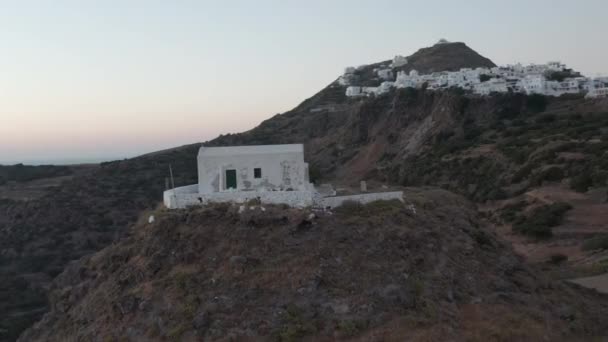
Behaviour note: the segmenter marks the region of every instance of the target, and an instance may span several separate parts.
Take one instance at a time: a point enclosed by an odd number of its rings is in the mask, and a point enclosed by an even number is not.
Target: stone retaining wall
[[[346,201],[353,201],[358,202],[364,204],[379,200],[392,200],[397,199],[403,201],[403,191],[396,191],[394,192],[366,193],[362,194],[341,196],[325,197],[318,200],[318,203],[314,203],[319,207],[324,208],[333,208],[338,207]]]
[[[168,190],[164,192],[164,203],[166,207],[170,209],[183,208],[195,205],[203,205],[209,203],[227,202],[244,203],[252,200],[259,199],[262,204],[285,204],[294,207],[305,207],[313,205],[313,191],[232,191],[220,192],[209,194],[199,194],[194,184],[194,192],[192,186],[177,188],[175,192]]]
[[[301,207],[334,208],[340,206],[346,201],[354,201],[364,204],[379,200],[392,200],[396,199],[403,201],[403,191],[373,193],[369,193],[341,196],[321,197],[311,191],[232,191],[220,192],[209,194],[199,194],[197,184],[164,191],[163,198],[165,206],[170,209],[185,208],[189,206],[223,202],[245,203],[251,200],[259,199],[262,204],[284,204],[294,207]]]

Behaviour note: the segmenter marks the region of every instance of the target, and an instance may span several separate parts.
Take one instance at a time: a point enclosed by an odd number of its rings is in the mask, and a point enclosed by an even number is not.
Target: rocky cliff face
[[[339,339],[400,341],[405,340],[550,340],[601,336],[608,327],[603,319],[608,312],[606,298],[548,281],[515,257],[511,250],[480,225],[473,207],[462,198],[442,190],[406,188],[406,202],[379,202],[364,206],[344,206],[332,214],[273,207],[249,206],[244,211],[237,206],[221,205],[178,211],[163,210],[146,213],[125,239],[72,265],[56,279],[51,294],[51,312],[21,337],[20,341],[130,340],[134,341],[193,340],[334,340]],[[147,223],[147,214],[155,215],[155,223]]]

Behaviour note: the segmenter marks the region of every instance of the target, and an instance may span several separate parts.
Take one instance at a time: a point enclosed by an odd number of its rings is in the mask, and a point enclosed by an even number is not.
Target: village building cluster
[[[524,66],[520,64],[501,66],[490,68],[464,68],[457,71],[450,71],[434,72],[430,74],[420,74],[416,70],[412,70],[408,73],[404,71],[395,71],[394,69],[407,64],[407,58],[397,55],[390,64],[381,65],[372,71],[381,82],[379,86],[357,86],[357,73],[368,66],[350,67],[346,68],[344,73],[338,80],[339,84],[346,86],[346,96],[352,97],[378,95],[389,92],[391,88],[418,88],[424,85],[431,90],[437,90],[455,87],[467,90],[479,95],[487,95],[494,93],[516,92],[530,94],[540,94],[550,96],[560,96],[564,94],[573,94],[584,93],[588,97],[608,97],[608,77],[588,78],[574,74],[563,64],[559,62],[549,62],[545,64],[533,64]],[[570,76],[559,79],[561,77],[550,77],[555,74]]]

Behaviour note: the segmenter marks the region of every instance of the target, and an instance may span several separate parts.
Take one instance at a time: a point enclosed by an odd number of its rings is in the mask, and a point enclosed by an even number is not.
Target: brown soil
[[[176,211],[163,210],[145,214],[126,239],[70,266],[53,284],[51,312],[21,337],[20,341],[113,339],[140,340],[230,340],[329,341],[333,340],[396,341],[466,340],[488,341],[588,338],[600,336],[607,331],[608,298],[543,277],[536,269],[527,267],[500,240],[480,226],[474,206],[462,198],[442,190],[407,188],[407,202],[378,202],[365,206],[337,208],[334,213],[318,212],[313,220],[309,218],[310,212],[271,206],[251,207],[239,215],[238,206],[220,205]],[[147,223],[147,214],[156,215],[154,224]]]
[[[571,280],[571,282],[578,284],[585,287],[594,289],[600,292],[608,294],[608,274],[605,274],[597,276],[583,278],[579,278]]]

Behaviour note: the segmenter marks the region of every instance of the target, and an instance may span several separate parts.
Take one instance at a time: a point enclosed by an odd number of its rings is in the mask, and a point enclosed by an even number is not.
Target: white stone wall
[[[171,190],[164,191],[164,204],[168,209],[184,208],[197,205],[203,205],[211,203],[221,203],[225,202],[240,203],[245,203],[251,200],[259,199],[262,204],[285,204],[294,207],[307,207],[313,205],[313,191],[230,191],[206,194],[203,194],[181,191],[181,188],[176,188],[176,193]],[[187,188],[194,186],[184,187]]]
[[[364,204],[379,200],[392,200],[397,199],[403,201],[403,191],[397,191],[395,192],[391,192],[369,193],[353,195],[342,196],[326,197],[319,199],[315,206],[323,208],[333,208],[338,207],[346,201],[353,201],[358,202]]]
[[[403,191],[358,194],[354,195],[323,197],[319,196],[312,191],[230,191],[207,194],[200,194],[196,192],[197,184],[165,191],[163,195],[164,199],[164,205],[170,209],[185,208],[190,206],[203,205],[211,203],[245,203],[251,200],[259,199],[262,204],[285,204],[293,207],[300,208],[313,206],[320,208],[333,208],[338,207],[346,201],[354,201],[364,204],[379,200],[398,200],[403,201]]]
[[[346,96],[352,97],[356,96],[360,96],[362,95],[361,91],[361,87],[357,86],[349,86],[346,90]]]
[[[179,187],[170,190],[164,191],[163,195],[163,199],[164,205],[168,208],[172,209],[177,208],[183,208],[189,205],[195,204],[198,200],[197,201],[198,193],[198,184],[188,185],[188,186]]]

